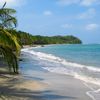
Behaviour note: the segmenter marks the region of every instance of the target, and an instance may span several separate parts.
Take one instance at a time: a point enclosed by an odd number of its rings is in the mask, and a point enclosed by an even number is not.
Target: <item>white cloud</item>
[[[44,11],[43,14],[47,16],[49,16],[53,14],[51,11]]]
[[[96,10],[93,8],[88,9],[86,12],[84,12],[79,15],[78,16],[79,19],[86,19],[93,18],[96,14]]]
[[[5,2],[7,3],[6,6],[7,7],[18,7],[26,3],[26,0],[0,0],[0,6],[2,7]]]
[[[64,6],[71,5],[71,4],[75,4],[85,6],[91,6],[96,4],[100,4],[100,0],[57,0],[57,4]]]
[[[90,24],[86,25],[86,30],[90,30],[91,31],[95,30],[99,28],[99,25],[97,24],[91,23],[93,24]]]
[[[90,6],[96,4],[98,4],[100,1],[98,0],[82,0],[80,4],[86,6]]]
[[[58,3],[60,5],[68,5],[72,4],[76,4],[81,0],[58,0],[57,4]]]
[[[65,28],[71,28],[73,26],[70,24],[64,24],[60,27]]]

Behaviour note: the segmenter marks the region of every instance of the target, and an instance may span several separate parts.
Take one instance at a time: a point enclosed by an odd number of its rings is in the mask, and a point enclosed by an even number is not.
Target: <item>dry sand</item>
[[[45,87],[47,87],[47,84],[40,82],[32,80],[27,80],[25,79],[21,76],[20,75],[18,76],[6,75],[8,74],[4,75],[2,75],[4,74],[0,75],[0,100],[39,100],[35,98],[37,98],[41,95],[41,91],[44,91]],[[34,97],[34,93],[35,95],[37,97]]]
[[[8,71],[7,73],[7,68],[3,66],[6,66],[6,64],[4,64],[1,60],[0,62],[0,100],[38,100],[38,97],[39,99],[41,95],[41,91],[45,91],[43,90],[47,87],[47,83],[46,85],[45,83],[32,80],[27,80],[23,78],[21,74],[19,75],[9,75]]]

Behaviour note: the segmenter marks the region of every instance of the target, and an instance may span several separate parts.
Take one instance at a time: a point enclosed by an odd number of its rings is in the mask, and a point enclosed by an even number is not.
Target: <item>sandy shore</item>
[[[70,76],[58,74],[49,72],[47,72],[43,71],[45,72],[38,71],[40,72],[34,71],[29,71],[29,73],[33,73],[32,76],[39,78],[46,84],[48,84],[48,86],[46,88],[45,92],[43,92],[44,96],[43,98],[45,98],[42,100],[93,100],[85,93],[88,93],[86,92],[91,90],[85,86],[82,81],[76,79]]]
[[[0,74],[0,100],[39,100],[36,98],[41,95],[41,91],[44,91],[45,89],[46,86],[47,88],[47,84],[45,84],[45,83],[32,80],[28,80],[24,79],[21,75],[15,75],[15,76],[7,74]]]
[[[27,71],[27,75],[21,75],[21,74],[16,76],[10,75],[7,73],[0,73],[0,100],[93,100],[85,93],[88,91],[90,91],[89,88],[88,88],[84,85],[82,81],[73,78],[73,77],[65,75],[58,74],[40,70],[38,71],[34,69],[35,70],[29,70]],[[5,71],[4,68],[0,68],[0,70]]]
[[[36,99],[35,98],[37,97],[38,97],[38,94],[40,97],[41,91],[45,91],[43,90],[47,87],[47,83],[46,85],[45,83],[32,80],[28,80],[24,78],[21,74],[17,75],[10,75],[8,71],[7,70],[6,64],[2,61],[0,59],[0,100],[38,100]],[[36,96],[36,97],[34,98],[34,96]]]

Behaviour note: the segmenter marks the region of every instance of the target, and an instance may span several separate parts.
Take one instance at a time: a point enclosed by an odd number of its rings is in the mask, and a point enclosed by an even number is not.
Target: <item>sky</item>
[[[17,12],[15,16],[17,17],[18,21],[18,25],[17,29],[20,30],[30,33],[34,35],[55,36],[53,35],[73,35],[79,37],[83,42],[84,43],[100,43],[100,0],[4,0],[0,0],[0,6],[1,8],[5,1],[7,2],[6,8],[7,7],[8,7],[16,9]]]

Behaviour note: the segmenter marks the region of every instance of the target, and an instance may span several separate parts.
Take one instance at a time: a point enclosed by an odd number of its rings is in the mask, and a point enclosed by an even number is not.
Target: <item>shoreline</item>
[[[91,84],[92,85],[91,86],[90,86],[89,87],[88,85],[88,83],[82,80],[78,79],[74,77],[74,79],[79,80],[83,83],[82,84],[90,91],[86,91],[86,95],[93,99],[93,100],[97,100],[93,98],[93,96],[88,92],[92,92],[96,93],[94,92],[100,90],[97,88],[100,88],[99,86],[94,86],[96,85],[91,83],[90,82],[89,85]],[[69,77],[71,76],[69,75],[65,75]],[[87,85],[87,86],[83,84],[87,83]],[[92,86],[94,88],[91,89],[91,87]],[[56,74],[57,74],[57,73],[56,72]]]
[[[0,92],[1,96],[0,95],[0,100],[2,100],[1,97],[8,99],[6,98],[9,98],[11,100],[44,100],[97,100],[92,96],[91,95],[91,91],[94,92],[96,91],[97,87],[94,87],[94,90],[93,90],[89,87],[85,85],[84,86],[84,82],[71,76],[67,75],[54,73],[46,71],[38,71],[34,69],[35,70],[28,70],[29,75],[27,74],[25,75],[20,73],[19,75],[15,75],[15,76],[7,74],[0,74]],[[29,74],[31,73],[32,75]]]
[[[67,61],[66,60],[56,56],[55,55],[42,52],[38,52],[31,50],[30,49],[35,47],[27,47],[29,48],[22,49],[22,51],[23,51],[31,55],[31,54],[39,57],[44,57],[42,58],[48,59],[48,58],[53,61],[53,60],[57,60],[58,63],[63,62],[65,62],[63,64],[67,66],[70,65],[68,66],[73,66],[77,68],[81,68],[80,69],[82,68],[84,72],[86,67],[87,70],[98,72],[99,73],[100,72],[100,68],[89,65],[84,65],[80,63],[78,63]],[[70,75],[73,76],[77,79],[81,80],[88,83],[88,82],[96,85],[100,86],[100,82],[99,81],[95,82],[96,81],[91,78],[88,78],[91,80],[87,81],[89,80],[85,77],[80,77],[80,76],[76,74],[77,75]],[[34,48],[40,48],[41,48],[41,46],[37,46],[37,47]],[[51,70],[47,68],[47,70],[45,67],[46,70],[51,71]],[[65,71],[64,73],[66,73]],[[41,55],[43,56],[40,56]]]
[[[30,98],[30,95],[27,94],[31,94],[32,91],[34,95],[34,92],[37,92],[37,94],[39,90],[39,92],[44,91],[47,86],[48,85],[42,82],[37,81],[35,80],[27,79],[24,77],[23,76],[21,72],[17,75],[15,75],[9,74],[7,66],[3,61],[0,61],[0,100],[24,100],[25,97],[25,100],[26,100],[30,99],[31,100]],[[26,96],[27,95],[29,96]],[[34,96],[33,97],[34,99]]]
[[[39,76],[37,77],[44,80],[42,81],[40,81],[33,78],[32,80],[30,79],[26,79],[26,75],[25,78],[22,74],[13,76],[11,75],[5,75],[1,78],[0,76],[0,91],[1,97],[5,98],[5,99],[9,98],[11,100],[43,100],[75,100],[92,100],[86,93],[91,90],[85,86],[82,82],[83,81],[78,80],[73,77],[66,75],[57,74],[49,72],[43,73],[45,72],[41,72],[33,71],[34,75],[34,77],[35,77]],[[28,75],[27,78],[29,77]],[[2,100],[1,98],[0,100]]]
[[[73,77],[66,75],[64,75],[48,72],[41,71],[31,70],[34,72],[29,72],[35,74],[33,75],[33,79],[29,79],[30,76],[25,76],[20,73],[19,75],[0,74],[0,100],[6,99],[6,100],[10,99],[11,100],[43,100],[51,100],[52,97],[52,100],[59,100],[57,99],[64,100],[70,100],[68,99],[77,100],[91,100],[85,93],[88,89],[82,84],[80,80],[74,79]],[[5,71],[4,68],[0,68],[3,71]],[[39,78],[43,80],[38,80],[35,78]],[[75,89],[74,90],[74,91],[71,90]],[[76,92],[77,90],[77,94]]]
[[[38,94],[39,91],[39,95],[40,97],[41,92],[44,91],[47,86],[47,84],[45,84],[45,83],[34,80],[31,80],[24,78],[22,74],[21,73],[18,75],[11,75],[7,73],[8,74],[3,73],[5,74],[0,74],[0,100],[38,100],[33,98],[37,98],[36,97],[38,98],[38,95],[35,96],[35,92],[36,93]],[[0,68],[0,70],[4,71],[6,69],[1,68],[3,69]]]

